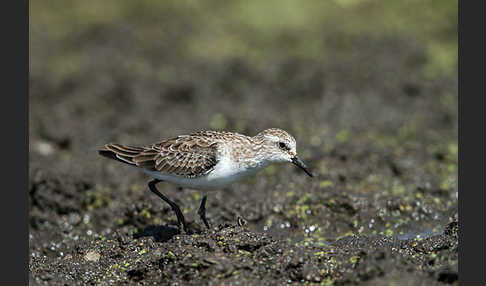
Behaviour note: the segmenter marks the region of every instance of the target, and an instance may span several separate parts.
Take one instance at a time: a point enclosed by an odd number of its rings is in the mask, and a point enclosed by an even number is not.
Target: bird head
[[[313,177],[314,175],[302,160],[297,156],[296,145],[296,141],[294,137],[287,132],[281,129],[275,128],[272,128],[264,130],[255,136],[261,143],[268,161],[272,163],[290,162],[294,164],[305,171],[309,176]]]

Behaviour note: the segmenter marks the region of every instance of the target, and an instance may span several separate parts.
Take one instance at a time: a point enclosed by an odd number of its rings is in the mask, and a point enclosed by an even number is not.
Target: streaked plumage
[[[203,136],[188,135],[190,136],[180,136],[157,143],[142,147],[126,146],[118,144],[109,144],[105,145],[105,150],[101,150],[102,155],[114,156],[123,162],[134,165],[149,171],[154,171],[181,176],[188,178],[195,178],[206,174],[212,170],[216,164],[217,146],[217,142],[210,140]]]

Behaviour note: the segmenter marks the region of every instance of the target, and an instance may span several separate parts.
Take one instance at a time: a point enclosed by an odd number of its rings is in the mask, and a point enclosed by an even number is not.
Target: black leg
[[[198,213],[200,216],[200,217],[204,223],[208,230],[209,229],[210,229],[209,223],[207,222],[206,215],[206,210],[205,206],[207,198],[207,195],[205,191],[203,194],[203,195]]]
[[[187,232],[187,229],[184,217],[178,205],[174,202],[170,200],[165,196],[157,190],[156,185],[157,183],[161,182],[161,180],[155,179],[148,183],[149,189],[163,200],[170,205],[172,209],[175,213],[177,217],[179,226],[181,223],[183,226],[184,231]]]

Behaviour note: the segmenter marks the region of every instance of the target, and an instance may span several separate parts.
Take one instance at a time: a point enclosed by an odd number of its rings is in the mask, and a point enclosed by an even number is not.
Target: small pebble
[[[84,257],[84,259],[88,261],[92,261],[96,262],[99,261],[101,255],[98,252],[94,251],[89,251],[89,253],[88,251]]]
[[[69,224],[73,225],[77,225],[81,220],[81,216],[77,213],[71,213],[68,218],[68,220]]]
[[[47,156],[52,154],[55,150],[52,144],[42,141],[40,142],[36,142],[35,146],[37,150],[38,153],[44,156]]]

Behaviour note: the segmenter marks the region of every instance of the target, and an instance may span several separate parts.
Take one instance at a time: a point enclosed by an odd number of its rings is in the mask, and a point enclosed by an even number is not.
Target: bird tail
[[[143,147],[126,146],[118,144],[111,143],[104,146],[105,149],[99,150],[98,151],[99,154],[105,157],[112,159],[131,165],[137,165],[133,158],[138,155],[145,150]]]

